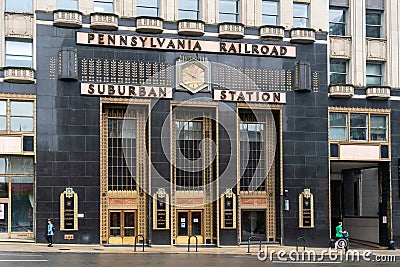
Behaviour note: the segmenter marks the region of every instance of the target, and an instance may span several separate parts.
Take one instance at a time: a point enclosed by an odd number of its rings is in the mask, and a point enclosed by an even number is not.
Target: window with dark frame
[[[387,122],[388,116],[386,115],[370,115],[370,140],[373,141],[386,141],[388,140],[387,135]]]
[[[204,183],[203,172],[203,161],[201,158],[202,150],[201,146],[203,138],[203,124],[202,120],[194,120],[190,121],[175,121],[176,137],[176,182],[177,190],[194,190],[199,191],[203,190]]]
[[[262,3],[262,24],[265,25],[273,25],[275,26],[279,24],[279,3],[278,1],[270,0],[263,0]]]
[[[377,38],[382,38],[382,13],[378,11],[367,10],[366,13],[366,37]]]
[[[178,19],[180,20],[184,19],[199,20],[200,10],[200,0],[178,0]]]
[[[6,40],[5,59],[5,65],[8,67],[24,67],[31,68],[33,65],[33,48],[32,41],[24,41],[14,40],[10,39],[12,40]]]
[[[293,3],[293,27],[306,28],[310,27],[309,26],[309,4],[305,3]]]
[[[332,35],[341,36],[345,36],[347,33],[347,10],[340,8],[330,8],[329,11],[329,34]]]
[[[347,72],[347,61],[341,60],[330,60],[330,84],[346,84],[348,75]]]
[[[238,23],[240,20],[239,14],[240,10],[240,0],[220,0],[219,3],[219,22],[227,22]]]
[[[132,191],[136,190],[136,160],[137,156],[136,141],[136,119],[128,118],[109,118],[108,121],[108,190],[115,191]]]
[[[383,83],[383,73],[382,69],[383,67],[382,63],[367,63],[366,66],[366,85],[369,86],[381,86]]]
[[[368,114],[354,113],[350,115],[350,140],[354,140],[367,141],[368,139]]]
[[[159,0],[136,0],[136,15],[137,17],[141,16],[158,17],[159,17]]]
[[[265,182],[266,172],[265,168],[266,162],[266,155],[265,131],[265,127],[264,123],[252,122],[244,122],[240,124],[240,172],[241,176],[240,183],[240,191],[265,191]]]

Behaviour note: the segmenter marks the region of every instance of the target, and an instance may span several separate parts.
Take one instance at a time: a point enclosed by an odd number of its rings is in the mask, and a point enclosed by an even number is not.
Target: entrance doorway
[[[199,244],[203,244],[203,228],[202,211],[184,210],[186,211],[177,211],[178,215],[178,221],[177,230],[178,228],[177,244],[187,244],[189,236],[196,236]],[[196,242],[193,239],[192,242]]]
[[[136,233],[136,212],[131,210],[110,210],[109,213],[109,244],[133,244]]]
[[[241,229],[242,227],[241,238],[243,242],[247,241],[251,236],[255,236],[259,238],[263,241],[267,240],[266,239],[266,211],[264,210],[242,210],[242,214],[241,215],[242,220]]]

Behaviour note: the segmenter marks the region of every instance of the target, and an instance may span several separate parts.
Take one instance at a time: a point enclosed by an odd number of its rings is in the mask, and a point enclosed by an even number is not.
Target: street
[[[256,255],[230,255],[188,254],[163,254],[147,253],[143,254],[135,253],[128,254],[88,253],[64,253],[60,252],[48,253],[22,253],[0,252],[0,266],[19,266],[23,267],[40,266],[55,266],[59,267],[66,266],[111,266],[115,267],[120,266],[210,266],[227,266],[231,267],[240,266],[293,266],[294,262],[272,262],[268,260],[264,261],[259,261]],[[314,262],[296,263],[305,266],[324,266],[328,265],[332,266],[397,266],[397,263],[375,263],[357,262],[351,263],[329,262],[327,258],[322,262]]]

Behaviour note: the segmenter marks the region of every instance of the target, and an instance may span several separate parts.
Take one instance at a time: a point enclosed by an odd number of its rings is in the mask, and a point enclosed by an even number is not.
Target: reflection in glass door
[[[0,237],[2,234],[6,234],[8,237],[8,204],[6,203],[0,203]]]
[[[135,232],[135,222],[136,224],[135,215],[135,211],[109,211],[109,244],[133,244],[134,240]]]

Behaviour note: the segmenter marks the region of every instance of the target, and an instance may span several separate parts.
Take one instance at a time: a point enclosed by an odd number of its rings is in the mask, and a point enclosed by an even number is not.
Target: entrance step
[[[201,248],[215,248],[218,247],[214,244],[198,244],[198,247]],[[174,246],[179,248],[184,247],[186,247],[186,249],[188,245],[186,244],[175,244]],[[195,246],[195,243],[191,243],[190,246],[193,247]]]

